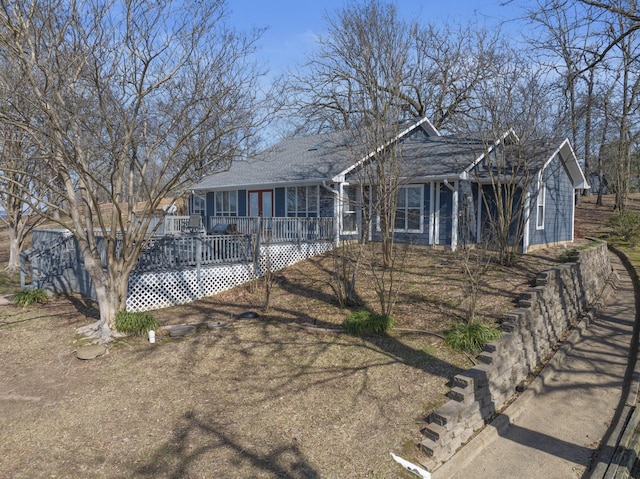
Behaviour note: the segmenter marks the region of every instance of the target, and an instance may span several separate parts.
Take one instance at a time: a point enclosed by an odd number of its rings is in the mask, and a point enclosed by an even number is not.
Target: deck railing
[[[149,243],[141,254],[129,280],[127,309],[131,311],[143,311],[187,302],[225,290],[264,274],[266,269],[276,271],[303,259],[328,251],[334,246],[334,242],[319,239],[302,241],[303,235],[328,238],[333,225],[326,220],[298,221],[292,218],[266,221],[247,219],[246,224],[259,228],[257,233],[252,235],[244,234],[207,235],[200,233],[148,237]],[[77,292],[95,299],[96,295],[91,278],[87,274],[76,238],[63,231],[34,231],[32,248],[21,254],[21,288],[43,287],[59,293]],[[276,238],[293,238],[293,231],[297,232],[296,241],[275,243],[271,241],[269,234]],[[106,266],[105,243],[101,237],[97,244],[102,260]],[[281,230],[287,226],[287,233]]]
[[[151,218],[148,230],[150,232],[155,230],[154,236],[172,235],[187,232],[189,228],[190,216],[157,215],[156,215]],[[135,219],[139,221],[139,217]]]
[[[217,224],[234,225],[233,229],[239,233],[249,235],[260,235],[262,241],[268,241],[272,243],[280,243],[312,241],[333,241],[335,237],[335,220],[330,217],[272,217],[268,218],[252,217],[210,216],[206,222],[206,231],[211,232]],[[153,236],[160,236],[182,234],[189,231],[190,216],[167,216],[153,216],[150,226],[150,231],[161,223]]]
[[[252,217],[240,217],[212,216],[208,218],[209,230],[219,224],[235,225],[235,229],[242,234],[256,235],[260,233],[260,242],[281,243],[312,241],[333,241],[335,237],[335,223],[333,218],[329,217],[272,217],[268,218]]]
[[[185,235],[183,236],[171,236],[155,237],[151,239],[149,244],[141,254],[135,269],[136,272],[163,269],[170,269],[218,264],[246,262],[252,258],[252,247],[250,235]]]
[[[332,243],[335,238],[335,226],[333,218],[262,218],[240,217],[209,217],[208,222],[210,231],[216,224],[236,225],[230,230],[238,233],[217,235],[198,233],[188,235],[190,216],[164,216],[162,228],[164,235],[153,235],[140,256],[133,273],[204,266],[208,265],[254,263],[259,256],[260,248],[269,245],[296,245],[296,248]],[[33,247],[21,255],[21,282],[24,288],[30,276],[33,283],[51,283],[58,276],[69,275],[68,283],[86,284],[87,279],[81,272],[85,267],[75,239],[60,231],[44,231],[33,235]],[[104,238],[99,237],[97,243],[103,265],[107,263]],[[83,286],[77,286],[84,292]],[[116,248],[122,247],[117,243]]]

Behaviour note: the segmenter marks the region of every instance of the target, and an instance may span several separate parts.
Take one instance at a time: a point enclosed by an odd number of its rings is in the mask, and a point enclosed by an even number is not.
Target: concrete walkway
[[[584,320],[525,392],[477,436],[446,463],[432,474],[433,479],[466,479],[527,478],[564,479],[588,477],[598,462],[608,462],[615,446],[603,445],[599,454],[599,445],[617,434],[616,425],[627,400],[628,390],[625,383],[636,312],[633,284],[629,274],[617,256],[611,254],[611,262],[619,277],[617,286],[607,299],[605,309],[588,325]]]

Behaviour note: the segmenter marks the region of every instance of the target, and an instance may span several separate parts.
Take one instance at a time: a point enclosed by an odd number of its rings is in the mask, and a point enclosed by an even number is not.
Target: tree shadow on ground
[[[261,470],[265,475],[260,477],[273,477],[285,479],[317,479],[321,475],[315,470],[304,456],[296,444],[276,444],[264,445],[265,452],[259,451],[260,447],[244,444],[225,431],[224,425],[210,419],[196,415],[193,411],[186,411],[182,418],[173,428],[172,438],[159,446],[154,454],[143,464],[135,468],[135,477],[167,477],[173,479],[180,479],[189,476],[189,472],[192,467],[206,467],[212,477],[234,477],[234,472],[216,470],[216,461],[211,460],[217,455],[233,455],[233,462],[240,468],[242,463],[247,463],[252,471]],[[224,471],[224,476],[218,475]],[[201,466],[204,462],[208,466]]]
[[[100,318],[99,308],[98,310],[97,302],[91,299],[92,298],[85,297],[79,294],[62,294],[61,296],[68,300],[71,305],[80,313],[89,318],[97,320]]]

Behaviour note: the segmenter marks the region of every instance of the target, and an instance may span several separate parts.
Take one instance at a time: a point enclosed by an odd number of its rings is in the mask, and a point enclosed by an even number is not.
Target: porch
[[[335,227],[332,218],[248,218],[214,217],[207,219],[210,225],[235,225],[232,234],[208,234],[204,228],[195,233],[189,223],[194,218],[166,216],[157,220],[162,222],[157,229],[165,234],[151,236],[130,276],[126,303],[128,311],[146,311],[190,302],[234,287],[262,276],[268,266],[274,272],[296,262],[331,250],[334,246]],[[59,293],[75,292],[95,299],[92,281],[86,271],[77,241],[64,230],[35,230],[32,235],[32,248],[21,254],[21,288],[40,287]],[[103,254],[103,264],[107,257]]]

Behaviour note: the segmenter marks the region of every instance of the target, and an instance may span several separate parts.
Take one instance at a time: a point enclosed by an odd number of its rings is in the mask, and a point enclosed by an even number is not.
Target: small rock
[[[190,336],[196,333],[196,327],[192,325],[181,324],[183,325],[174,325],[169,328],[169,333],[170,337],[175,338]]]
[[[247,311],[249,312],[244,312],[238,315],[239,318],[242,319],[254,319],[259,318],[259,314],[257,312],[251,311]]]
[[[89,345],[78,348],[76,355],[78,359],[88,360],[93,359],[102,355],[107,352],[107,348],[102,345]]]
[[[229,324],[228,322],[220,321],[211,321],[207,323],[208,330],[209,329],[215,329],[227,327]]]

